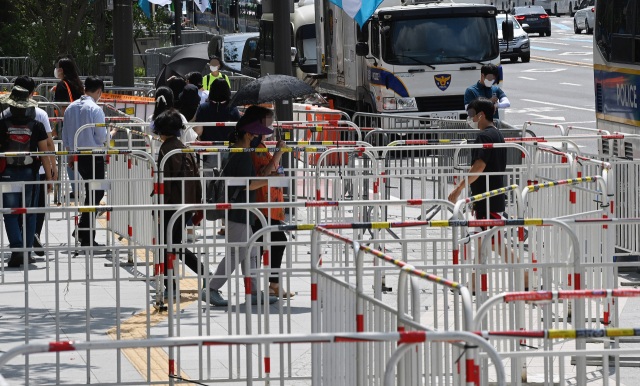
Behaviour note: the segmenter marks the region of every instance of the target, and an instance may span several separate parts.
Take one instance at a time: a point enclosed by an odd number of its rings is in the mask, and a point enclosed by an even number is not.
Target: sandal
[[[270,285],[269,288],[269,295],[279,297],[279,285],[278,287],[274,287]],[[283,296],[283,298],[290,298],[295,296],[295,294],[287,291],[284,291]]]

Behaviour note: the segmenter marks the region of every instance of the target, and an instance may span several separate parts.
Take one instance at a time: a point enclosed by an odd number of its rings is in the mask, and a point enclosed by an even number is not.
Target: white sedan
[[[596,0],[583,0],[576,8],[577,10],[574,16],[574,32],[579,35],[584,29],[587,34],[593,34],[593,29],[595,25],[595,6]]]

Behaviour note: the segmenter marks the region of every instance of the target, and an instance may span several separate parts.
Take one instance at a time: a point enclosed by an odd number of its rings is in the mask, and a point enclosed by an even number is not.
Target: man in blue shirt
[[[104,84],[100,78],[90,75],[85,82],[85,95],[68,106],[64,115],[65,129],[63,133],[63,144],[67,150],[78,150],[99,149],[104,147],[105,143],[109,138],[106,127],[89,127],[81,131],[75,144],[74,139],[77,131],[83,126],[89,124],[105,124],[105,116],[103,110],[96,103],[102,95]],[[78,159],[78,172],[85,181],[104,179],[104,156],[80,155]],[[80,219],[78,236],[81,246],[102,246],[94,241],[96,231],[82,230],[91,227],[92,220],[89,212],[83,212]],[[84,206],[98,206],[104,195],[104,190],[95,190],[92,201],[89,193],[85,195]],[[70,158],[69,166],[73,171],[74,165]],[[85,183],[85,188],[87,193],[89,192],[89,184]],[[116,128],[110,133],[115,135]]]
[[[466,90],[464,97],[465,111],[472,101],[480,97],[489,98],[494,104],[495,110],[494,119],[499,121],[498,108],[506,108],[510,107],[510,103],[505,93],[496,85],[494,85],[497,81],[499,74],[499,67],[493,64],[486,64],[481,67],[481,76],[480,81]]]

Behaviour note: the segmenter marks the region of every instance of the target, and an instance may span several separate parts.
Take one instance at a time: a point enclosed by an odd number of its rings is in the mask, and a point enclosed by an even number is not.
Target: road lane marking
[[[574,66],[588,68],[593,68],[593,66],[581,62],[571,61],[564,59],[549,58],[545,57],[533,56],[530,58],[534,61],[544,62],[564,65],[569,66]]]
[[[534,81],[537,79],[526,77],[518,77],[521,79],[529,80]]]
[[[563,107],[578,110],[584,111],[595,112],[595,108],[587,108],[572,106],[559,104],[555,103],[539,101],[527,99],[522,99],[522,101],[533,103],[548,105],[559,107]]]
[[[584,42],[594,43],[593,42],[593,40],[577,39],[565,38],[560,40],[567,41]]]
[[[528,69],[530,70],[525,70],[521,72],[540,73],[555,73],[567,70],[565,69]]]
[[[592,52],[563,52],[565,53],[561,53],[558,55],[565,56],[570,56],[568,55],[575,56],[582,56],[591,55],[594,53]]]
[[[547,41],[537,41],[536,43],[548,44],[557,45],[567,46],[570,44],[566,43],[553,42]]]
[[[527,115],[530,115],[536,117],[537,119],[546,120],[560,121],[564,122],[566,118],[562,117],[551,117],[539,114],[530,113]]]
[[[561,29],[566,30],[571,30],[572,28],[565,25],[556,23],[552,23],[552,25]]]
[[[559,49],[556,49],[540,47],[531,46],[530,48],[534,50],[549,51],[556,51]]]
[[[565,83],[559,83],[562,85],[577,86],[581,86],[581,84],[568,83],[564,82]]]

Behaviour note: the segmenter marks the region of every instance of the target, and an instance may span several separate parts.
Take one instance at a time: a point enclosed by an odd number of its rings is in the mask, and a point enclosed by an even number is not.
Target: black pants
[[[175,253],[177,258],[184,261],[187,266],[194,272],[198,273],[199,268],[200,270],[200,275],[204,275],[204,265],[200,263],[199,259],[194,253],[187,249],[183,249],[176,251],[174,248],[172,253]],[[171,238],[174,245],[182,243],[182,231],[183,223],[185,226],[193,214],[189,212],[184,214],[184,221],[181,219],[176,220],[173,226]],[[168,224],[175,211],[164,211],[164,237],[165,243],[167,243],[168,229]],[[167,257],[167,253],[165,252],[164,260],[165,272],[168,267]],[[164,279],[165,288],[168,288],[168,279]],[[174,276],[178,272],[176,268],[174,268]],[[175,289],[175,280],[172,287]]]
[[[46,188],[46,184],[41,184],[39,188],[40,190],[38,198],[37,207],[44,208],[46,203],[47,195]],[[36,217],[36,229],[35,234],[40,236],[43,226],[45,218],[45,213],[38,213]],[[40,174],[40,181],[46,181],[46,174]]]
[[[47,196],[46,195],[46,184],[42,184],[38,186],[39,191],[38,200],[35,206],[39,208],[44,208],[45,206]],[[40,236],[43,226],[45,218],[45,213],[37,213],[36,216],[36,223],[35,234]],[[39,174],[39,181],[46,181],[46,174]],[[19,225],[22,233],[22,215],[19,218]]]
[[[78,158],[78,172],[85,181],[94,180],[104,180],[105,175],[104,166],[104,159],[101,155],[96,157],[89,155],[80,155]],[[79,235],[82,247],[90,245],[91,240],[94,240],[96,232],[87,230],[80,230]],[[81,216],[78,227],[81,229],[91,227],[91,217],[95,217],[95,213],[84,212]],[[101,201],[104,196],[104,190],[94,190],[93,199],[93,206],[99,206]],[[85,183],[85,197],[84,206],[91,206],[91,198],[89,194],[89,183]],[[95,168],[95,175],[94,172],[94,166]]]
[[[281,268],[282,261],[286,245],[272,245],[270,259],[271,257],[271,267],[277,269]],[[275,231],[271,233],[271,242],[285,242],[288,240],[284,231]],[[254,234],[263,227],[259,220],[256,220],[255,224],[252,227]],[[277,274],[273,277],[269,277],[269,283],[279,283],[279,278]],[[270,219],[270,225],[282,225],[281,221],[273,219]],[[263,237],[261,237],[257,240],[258,244],[263,242]],[[260,255],[262,256],[264,247],[260,246]]]

